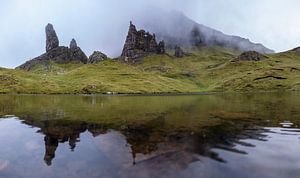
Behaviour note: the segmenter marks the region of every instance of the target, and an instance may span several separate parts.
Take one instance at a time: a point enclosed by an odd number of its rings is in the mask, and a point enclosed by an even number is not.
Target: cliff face
[[[48,24],[45,29],[46,35],[46,53],[43,54],[33,59],[28,61],[17,68],[25,70],[31,70],[34,66],[38,64],[42,64],[50,61],[54,61],[54,62],[63,64],[71,62],[78,62],[87,63],[88,59],[84,52],[82,51],[80,47],[78,47],[75,39],[73,39],[70,43],[70,47],[59,46],[59,40],[54,29],[52,24]]]
[[[137,60],[142,57],[146,56],[150,54],[164,54],[165,52],[165,46],[164,41],[157,43],[156,39],[155,34],[152,35],[144,30],[141,30],[137,31],[136,27],[130,22],[129,30],[126,39],[121,56],[125,61],[135,62]]]

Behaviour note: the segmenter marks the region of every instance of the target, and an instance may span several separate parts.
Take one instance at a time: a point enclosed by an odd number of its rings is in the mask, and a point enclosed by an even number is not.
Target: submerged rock
[[[89,63],[91,64],[100,62],[108,58],[104,53],[98,51],[94,51],[93,53],[89,58],[88,63]]]

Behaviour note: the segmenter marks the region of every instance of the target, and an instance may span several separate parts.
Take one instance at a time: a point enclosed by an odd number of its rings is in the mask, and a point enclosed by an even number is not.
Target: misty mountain
[[[138,25],[145,29],[149,30],[151,32],[155,33],[158,40],[164,40],[167,46],[173,48],[177,45],[185,47],[190,46],[209,46],[216,45],[228,48],[236,49],[242,51],[256,51],[262,53],[274,53],[274,51],[258,43],[254,43],[247,39],[237,36],[226,35],[220,31],[214,29],[198,23],[189,18],[182,13],[177,11],[168,12],[160,10],[152,10],[154,11],[145,12],[143,16],[139,16],[134,19]]]

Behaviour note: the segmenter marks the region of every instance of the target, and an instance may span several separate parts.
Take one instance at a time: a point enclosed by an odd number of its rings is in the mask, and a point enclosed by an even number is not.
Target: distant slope
[[[269,54],[265,60],[256,62],[252,61],[244,61],[232,62],[239,54],[239,52],[218,47],[202,47],[200,50],[190,49],[191,55],[180,58],[172,58],[173,51],[169,51],[168,55],[154,55],[146,57],[143,61],[134,65],[111,59],[95,64],[57,64],[53,62],[46,65],[41,64],[36,66],[31,71],[0,69],[0,93],[25,93],[62,94],[78,94],[101,93],[113,92],[118,93],[176,93],[189,92],[254,91],[295,90],[300,91],[300,52],[296,50],[275,54]]]
[[[143,28],[155,33],[159,40],[165,40],[166,44],[170,47],[174,47],[176,45],[185,46],[189,46],[194,43],[200,43],[200,41],[197,42],[197,39],[191,35],[195,28],[199,30],[201,36],[200,39],[203,45],[208,46],[218,45],[223,47],[230,48],[242,51],[256,51],[262,53],[274,53],[274,51],[265,47],[261,44],[257,44],[252,42],[247,39],[237,36],[233,36],[227,35],[221,32],[203,25],[199,24],[187,17],[182,13],[177,11],[167,12],[160,10],[156,10],[151,12],[145,12],[146,15],[142,17],[138,16],[135,19],[139,25]]]

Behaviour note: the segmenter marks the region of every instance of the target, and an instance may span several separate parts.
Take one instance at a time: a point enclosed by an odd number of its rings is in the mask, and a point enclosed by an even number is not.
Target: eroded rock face
[[[46,27],[45,29],[46,35],[46,52],[48,52],[55,48],[57,48],[59,45],[59,40],[55,31],[52,24],[49,23]]]
[[[266,59],[267,57],[255,51],[248,51],[241,54],[241,55],[237,57],[234,61],[260,61]]]
[[[175,52],[174,56],[178,58],[180,58],[184,57],[184,53],[182,49],[180,48],[182,47],[176,46],[175,47]]]
[[[51,60],[57,63],[67,63],[71,61],[72,61],[71,56],[71,55],[70,51],[68,47],[64,47],[60,46],[60,47],[55,48],[49,52],[48,52],[44,54],[39,57],[38,58],[42,60]]]
[[[55,31],[52,25],[48,24],[46,27],[46,53],[43,54],[33,59],[28,61],[17,68],[25,70],[31,70],[35,65],[40,64],[47,64],[50,62],[48,61],[53,61],[57,63],[64,64],[72,62],[78,62],[87,63],[88,59],[84,52],[82,51],[80,47],[77,46],[77,43],[75,39],[72,39],[72,40],[69,47],[59,46],[59,41]]]
[[[100,62],[108,58],[104,53],[98,51],[94,51],[93,53],[89,58],[88,63],[92,64]]]
[[[124,59],[130,61],[134,61],[139,58],[146,56],[150,54],[161,54],[165,53],[165,51],[164,46],[165,46],[163,41],[158,44],[157,45],[155,34],[152,35],[144,30],[141,30],[137,31],[136,27],[130,22],[129,30],[126,39],[121,56]]]

